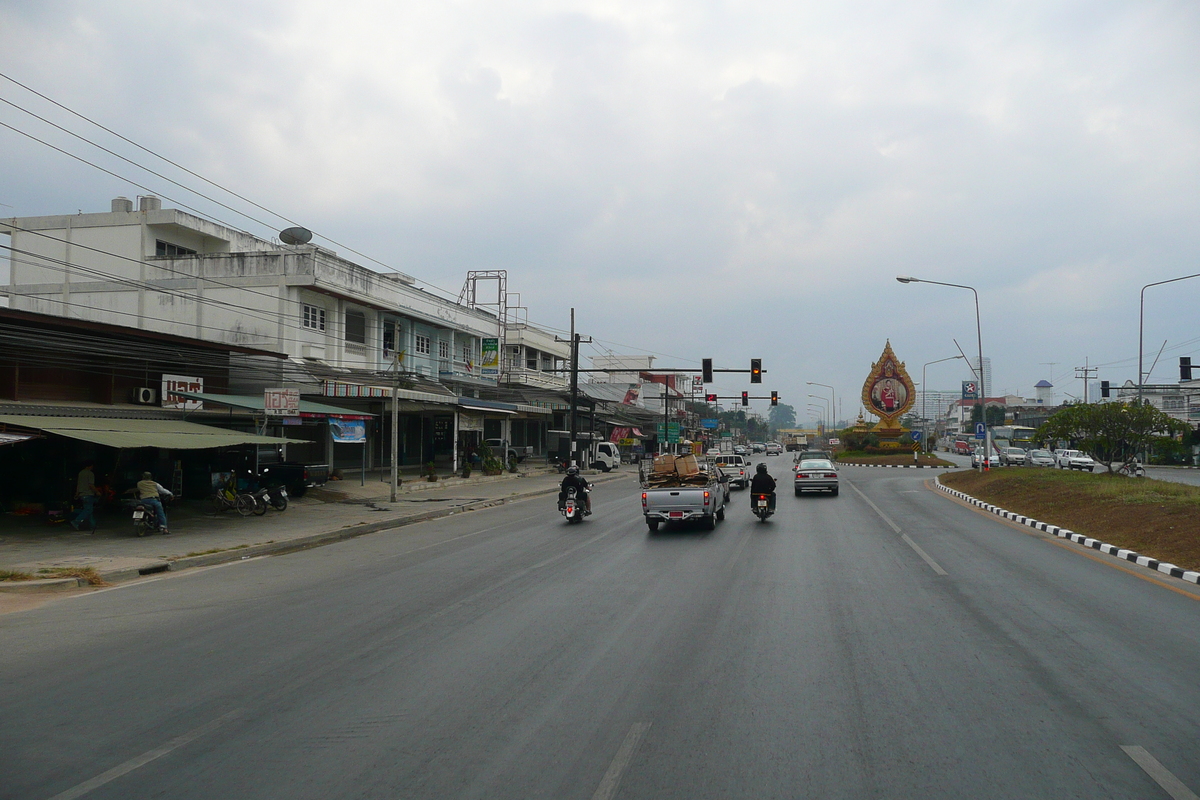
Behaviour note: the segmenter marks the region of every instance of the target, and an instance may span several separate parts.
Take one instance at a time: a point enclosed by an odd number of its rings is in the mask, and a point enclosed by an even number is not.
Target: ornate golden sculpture
[[[882,420],[876,428],[881,432],[902,431],[897,420],[915,404],[915,386],[906,371],[904,363],[898,361],[890,345],[889,339],[879,360],[872,365],[872,370],[862,388],[862,403],[867,410]]]

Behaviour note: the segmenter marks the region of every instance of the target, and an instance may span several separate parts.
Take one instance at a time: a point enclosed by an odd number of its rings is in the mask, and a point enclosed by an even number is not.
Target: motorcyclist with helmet
[[[585,507],[585,515],[591,515],[591,498],[587,491],[589,484],[581,474],[577,466],[573,465],[567,468],[567,473],[560,485],[560,491],[558,502],[560,509],[564,507],[568,492],[572,487],[575,491],[576,500],[583,498]]]
[[[758,494],[769,494],[769,507],[772,512],[776,507],[776,480],[767,472],[767,467],[765,463],[759,463],[756,469],[756,473],[750,483],[751,507],[754,508],[754,496]]]

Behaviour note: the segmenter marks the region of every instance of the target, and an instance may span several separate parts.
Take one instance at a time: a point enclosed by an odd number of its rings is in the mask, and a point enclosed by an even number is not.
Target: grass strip
[[[1018,468],[992,469],[988,472],[964,471],[948,473],[938,478],[942,483],[990,504],[1191,570],[1200,570],[1200,487],[1152,479],[1042,468]]]

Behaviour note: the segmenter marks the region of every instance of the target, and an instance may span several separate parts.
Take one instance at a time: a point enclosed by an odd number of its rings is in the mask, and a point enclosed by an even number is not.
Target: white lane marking
[[[875,511],[896,533],[900,533],[902,539],[939,575],[945,576],[949,574],[943,569],[918,545],[906,534],[901,533],[902,529],[893,521],[872,501],[852,483],[847,482],[856,493],[875,510]]]
[[[651,726],[650,722],[639,722],[632,725],[608,768],[591,800],[609,800],[613,797],[639,743]]]
[[[1122,745],[1121,749],[1133,760],[1165,791],[1175,800],[1200,800],[1200,798],[1187,787],[1146,750],[1140,746]]]
[[[947,574],[929,555],[906,534],[902,534],[902,538],[938,575],[946,576]]]
[[[901,533],[901,528],[894,522],[872,501],[852,483],[847,482],[850,487],[866,502],[870,505],[881,518],[897,533]]]
[[[171,740],[161,746],[129,760],[93,778],[50,798],[50,800],[73,800],[84,795],[177,749],[215,730],[241,713],[239,709],[227,713],[205,724]]]

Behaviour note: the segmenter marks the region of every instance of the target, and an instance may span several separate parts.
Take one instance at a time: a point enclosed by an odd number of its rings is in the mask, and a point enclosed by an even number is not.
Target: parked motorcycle
[[[771,506],[771,502],[773,497],[773,493],[755,493],[752,498],[752,509],[756,516],[758,516],[761,522],[765,522],[774,512]]]
[[[569,524],[582,522],[586,513],[586,498],[577,498],[576,490],[573,488],[567,490],[567,494],[564,500],[560,505],[560,511],[564,516]]]
[[[286,489],[283,485],[272,487],[262,487],[252,493],[255,505],[254,514],[261,517],[270,507],[282,512],[288,508],[288,494]]]

